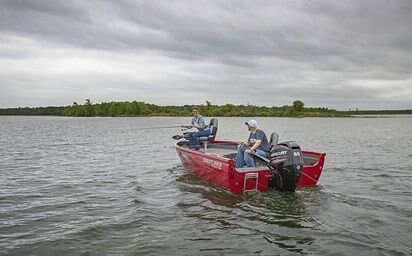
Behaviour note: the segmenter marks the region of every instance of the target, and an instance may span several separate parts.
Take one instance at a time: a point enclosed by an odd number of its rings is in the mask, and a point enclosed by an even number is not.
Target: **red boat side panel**
[[[178,154],[184,167],[186,171],[190,172],[203,179],[209,182],[226,189],[230,190],[229,181],[229,176],[228,172],[233,169],[233,160],[217,156],[212,154],[206,153],[200,151],[196,151],[181,147],[177,147]]]
[[[326,154],[324,153],[320,153],[309,151],[303,151],[304,155],[308,155],[310,157],[317,158],[316,162],[310,165],[305,165],[302,172],[297,185],[299,187],[316,186],[319,179],[321,175],[323,168]]]

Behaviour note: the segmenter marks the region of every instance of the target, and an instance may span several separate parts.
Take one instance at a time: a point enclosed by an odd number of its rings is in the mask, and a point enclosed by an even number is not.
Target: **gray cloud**
[[[412,22],[412,3],[406,0],[402,1],[246,1],[130,1],[12,1],[0,1],[0,107],[62,105],[89,98],[96,102],[116,100],[142,100],[157,104],[200,104],[207,100],[217,104],[232,103],[236,104],[277,105],[289,104],[297,98],[311,106],[321,106],[340,109],[355,108],[381,109],[412,108],[412,36],[408,27]]]

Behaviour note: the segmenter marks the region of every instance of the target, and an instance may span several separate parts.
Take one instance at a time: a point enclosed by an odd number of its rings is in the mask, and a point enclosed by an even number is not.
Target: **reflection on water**
[[[266,193],[250,192],[240,194],[236,194],[220,189],[189,173],[184,173],[176,179],[180,182],[179,189],[184,192],[197,193],[202,200],[195,203],[181,202],[177,204],[188,218],[196,218],[204,222],[215,225],[219,228],[227,231],[232,230],[238,234],[251,234],[261,236],[262,240],[275,245],[290,252],[300,253],[304,250],[298,245],[310,245],[316,239],[305,237],[299,237],[282,235],[277,232],[280,228],[311,228],[315,225],[318,225],[308,213],[305,206],[306,201],[305,197],[309,194],[313,198],[309,199],[311,206],[315,206],[314,201],[317,197],[307,191],[295,193],[285,193],[277,191],[271,191]],[[204,237],[202,238],[196,238],[191,240],[214,240],[211,238]],[[273,232],[266,229],[268,225],[273,227]],[[314,191],[318,188],[310,188]],[[321,203],[321,199],[316,202]]]
[[[216,186],[194,175],[189,173],[185,173],[177,178],[177,181],[181,182],[179,188],[181,191],[186,192],[197,193],[203,198],[208,200],[214,204],[226,207],[231,208],[237,207],[240,202],[243,201],[243,197],[238,194],[231,193]],[[184,168],[181,165],[180,168]]]
[[[293,219],[296,221],[303,220],[308,218],[305,208],[305,204],[309,204],[316,208],[320,207],[321,200],[315,195],[319,195],[319,187],[307,188],[301,189],[294,193],[288,193],[277,191],[271,191],[264,193],[256,192],[238,193],[232,193],[214,185],[190,173],[185,173],[179,176],[175,179],[180,182],[179,189],[184,192],[198,193],[201,198],[206,199],[215,205],[223,206],[229,208],[241,208],[246,213],[257,213],[260,220],[271,223],[271,219],[275,223],[283,219]],[[181,165],[179,168],[183,168]]]

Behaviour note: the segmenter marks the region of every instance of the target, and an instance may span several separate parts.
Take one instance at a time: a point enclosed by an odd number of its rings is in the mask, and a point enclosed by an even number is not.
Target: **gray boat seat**
[[[270,147],[270,152],[274,146],[275,147],[278,143],[279,138],[279,134],[278,134],[275,132],[273,132],[270,137],[269,143]]]
[[[207,145],[209,141],[213,141],[215,140],[218,128],[218,119],[216,118],[212,118],[208,126],[211,132],[209,136],[199,137],[199,141],[202,142],[203,142],[205,151],[207,150]]]

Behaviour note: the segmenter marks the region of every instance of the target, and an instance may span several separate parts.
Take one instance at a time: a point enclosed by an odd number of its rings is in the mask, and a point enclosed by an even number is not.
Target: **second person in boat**
[[[270,146],[268,140],[264,131],[258,128],[257,121],[255,120],[250,120],[244,124],[247,125],[250,132],[248,140],[246,143],[241,143],[237,153],[236,160],[236,168],[250,167],[254,167],[255,163],[252,155],[255,153],[259,155],[267,158],[269,156]]]
[[[194,132],[189,135],[189,148],[196,150],[200,150],[200,146],[199,137],[206,137],[210,135],[210,130],[208,126],[206,124],[204,118],[200,115],[198,106],[194,106],[192,107],[193,117],[191,121],[191,125],[183,125],[182,127],[190,129],[195,128],[199,131],[195,132]]]

